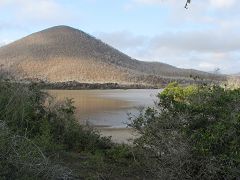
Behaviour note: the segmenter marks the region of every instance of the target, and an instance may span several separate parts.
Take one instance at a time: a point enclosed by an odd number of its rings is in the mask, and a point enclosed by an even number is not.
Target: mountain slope
[[[144,62],[133,59],[101,41],[79,30],[66,26],[56,26],[33,34],[0,48],[0,62],[4,68],[16,73],[19,78],[36,78],[52,82],[59,82],[75,80],[81,82],[95,83],[114,82],[125,84],[131,84],[135,83],[144,84],[160,84],[162,80],[171,78],[176,79],[182,79],[189,78],[190,74],[208,77],[213,75],[200,71],[180,69],[166,64],[153,62]]]

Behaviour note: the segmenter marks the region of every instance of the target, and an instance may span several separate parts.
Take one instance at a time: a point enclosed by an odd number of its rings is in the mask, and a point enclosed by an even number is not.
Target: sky
[[[182,68],[191,68],[211,72],[219,67],[221,73],[228,74],[240,73],[240,5],[239,0],[193,0],[188,9],[184,8],[186,0],[0,0],[0,47],[30,34],[53,26],[62,25],[70,26],[84,31],[92,35],[136,59],[146,61],[157,61],[173,65]]]

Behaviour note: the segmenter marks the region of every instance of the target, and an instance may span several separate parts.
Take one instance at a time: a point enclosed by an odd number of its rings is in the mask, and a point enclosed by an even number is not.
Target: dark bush
[[[46,179],[52,178],[55,179],[67,179],[71,177],[71,170],[54,162],[59,153],[63,151],[71,152],[82,152],[86,151],[92,153],[99,149],[101,150],[110,149],[113,144],[109,138],[100,136],[98,132],[94,130],[90,127],[82,126],[78,123],[74,117],[74,112],[75,108],[72,104],[72,100],[66,100],[66,102],[57,102],[38,88],[36,84],[19,84],[14,82],[6,81],[1,79],[0,82],[0,138],[0,177],[7,179],[20,179],[21,177],[25,177],[29,179],[37,179],[35,178]],[[54,158],[53,162],[50,161]]]
[[[129,125],[136,129],[142,136],[135,140],[136,151],[141,158],[139,160],[143,167],[158,178],[171,179],[235,179],[240,177],[239,165],[240,161],[240,89],[232,90],[215,85],[205,85],[182,87],[175,83],[171,83],[161,94],[158,95],[159,99],[156,108],[149,108],[137,118]]]

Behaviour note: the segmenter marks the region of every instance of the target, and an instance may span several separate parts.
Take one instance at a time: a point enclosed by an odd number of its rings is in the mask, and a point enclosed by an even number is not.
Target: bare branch
[[[192,3],[191,2],[191,0],[187,0],[187,1],[184,7],[187,9],[188,9],[188,4]]]

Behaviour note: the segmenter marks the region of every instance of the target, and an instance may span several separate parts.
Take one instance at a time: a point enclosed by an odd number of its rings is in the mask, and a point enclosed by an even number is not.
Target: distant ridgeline
[[[37,79],[46,82],[52,86],[60,87],[60,84],[65,86],[76,85],[76,82],[79,82],[77,86],[88,87],[96,87],[89,84],[97,84],[106,87],[116,87],[125,84],[132,86],[138,86],[153,87],[163,86],[169,82],[176,80],[182,83],[187,83],[191,80],[190,75],[194,76],[198,76],[204,79],[211,80],[225,80],[225,76],[208,73],[190,69],[182,69],[162,63],[154,62],[145,62],[134,59],[90,35],[79,30],[65,26],[57,26],[30,35],[0,48],[0,62],[2,70],[10,72],[17,79],[29,79],[33,80]],[[65,82],[65,83],[57,83],[59,82]]]

